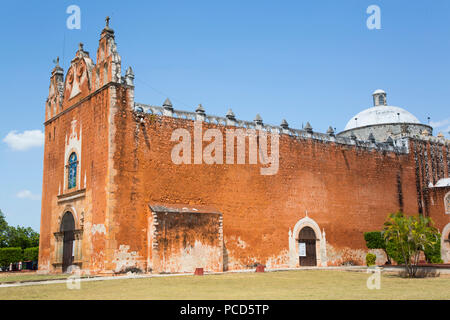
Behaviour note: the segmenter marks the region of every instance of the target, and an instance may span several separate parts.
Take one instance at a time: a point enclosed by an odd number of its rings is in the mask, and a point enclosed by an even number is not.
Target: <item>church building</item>
[[[363,232],[381,230],[388,214],[400,210],[409,215],[421,214],[432,218],[442,235],[442,259],[450,264],[450,142],[443,135],[433,136],[432,128],[404,109],[389,105],[386,92],[378,90],[373,93],[373,105],[350,119],[343,132],[337,133],[331,126],[326,133],[315,132],[309,123],[302,129],[290,128],[286,119],[278,126],[264,123],[260,114],[252,121],[239,120],[231,110],[223,117],[208,114],[201,104],[189,111],[177,110],[168,98],[161,106],[136,102],[134,98],[134,71],[130,66],[123,72],[114,32],[107,22],[101,34],[94,59],[81,43],[66,73],[57,63],[51,74],[49,92],[45,107],[45,138],[39,267],[41,273],[67,272],[73,265],[90,274],[114,274],[137,268],[145,272],[194,272],[195,268],[204,268],[205,272],[250,269],[261,263],[268,268],[292,268],[308,266],[364,265],[367,252]],[[383,252],[375,250],[378,264],[387,260]],[[268,174],[262,172],[270,167],[276,170]],[[227,155],[218,152],[227,149]]]

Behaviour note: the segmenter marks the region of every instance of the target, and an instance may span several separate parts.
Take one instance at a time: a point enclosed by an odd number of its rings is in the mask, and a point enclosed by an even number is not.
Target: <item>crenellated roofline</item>
[[[225,117],[206,114],[202,105],[198,106],[196,112],[173,109],[172,105],[167,98],[163,106],[150,105],[139,103],[134,103],[134,111],[137,116],[141,117],[147,114],[170,117],[190,121],[202,121],[207,123],[225,127],[226,126],[232,126],[245,129],[250,129],[263,130],[280,134],[284,134],[301,139],[311,139],[326,142],[330,142],[338,144],[388,151],[403,154],[409,153],[409,140],[415,140],[428,141],[450,147],[450,140],[432,136],[416,136],[409,134],[403,134],[394,138],[386,142],[379,142],[368,140],[360,140],[352,138],[336,136],[331,126],[326,133],[314,132],[309,123],[302,129],[289,128],[286,120],[283,120],[281,126],[272,125],[263,123],[262,119],[258,114],[254,121],[249,121],[237,119],[231,109],[230,109]]]

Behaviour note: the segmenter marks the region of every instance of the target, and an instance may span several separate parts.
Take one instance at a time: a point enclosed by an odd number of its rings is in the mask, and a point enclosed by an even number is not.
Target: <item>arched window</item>
[[[69,158],[68,169],[68,188],[71,189],[76,187],[77,173],[77,168],[78,164],[77,157],[76,153],[72,153]]]

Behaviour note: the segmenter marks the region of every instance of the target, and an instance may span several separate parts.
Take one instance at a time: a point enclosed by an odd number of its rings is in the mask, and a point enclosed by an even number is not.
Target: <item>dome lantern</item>
[[[387,106],[386,93],[386,92],[380,89],[378,89],[372,94],[373,96],[374,107],[381,106]]]

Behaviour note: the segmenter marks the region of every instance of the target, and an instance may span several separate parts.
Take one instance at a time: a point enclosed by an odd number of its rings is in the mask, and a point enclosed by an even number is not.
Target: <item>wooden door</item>
[[[73,256],[74,252],[73,251],[74,239],[75,221],[71,212],[66,212],[63,217],[61,222],[60,231],[63,232],[63,253],[62,270],[63,272],[67,271],[67,268],[73,264]]]
[[[305,256],[299,256],[300,266],[317,266],[316,247],[316,238],[315,233],[313,229],[309,227],[304,227],[300,232],[298,242],[300,243],[304,243],[305,249]]]
[[[65,231],[64,233],[63,246],[63,259],[62,270],[63,272],[67,271],[67,268],[73,264],[73,250],[74,236],[74,232],[72,231]]]

